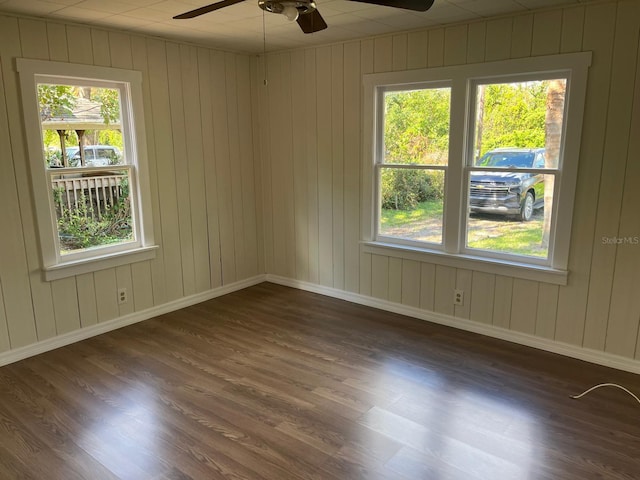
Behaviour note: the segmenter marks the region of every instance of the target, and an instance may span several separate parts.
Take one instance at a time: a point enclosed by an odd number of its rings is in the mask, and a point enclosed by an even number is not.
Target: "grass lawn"
[[[473,248],[522,255],[541,257],[547,257],[547,249],[541,246],[542,234],[543,210],[538,210],[530,222],[521,222],[508,216],[490,215],[475,215],[470,217],[468,223],[468,247]],[[406,239],[441,243],[443,205],[441,201],[420,202],[414,210],[402,210],[382,209],[381,214],[381,220],[380,232],[385,235]]]
[[[382,228],[400,227],[417,222],[423,222],[427,219],[441,219],[443,212],[443,205],[442,201],[428,201],[419,203],[415,209],[411,210],[404,210],[382,209],[381,220],[381,224]]]

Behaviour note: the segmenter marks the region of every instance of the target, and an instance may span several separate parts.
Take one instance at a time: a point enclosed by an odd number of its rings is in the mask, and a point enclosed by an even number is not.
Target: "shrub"
[[[382,209],[409,210],[416,207],[418,203],[430,200],[438,200],[442,198],[444,189],[444,179],[442,173],[421,170],[405,169],[384,169],[382,173],[382,199]]]

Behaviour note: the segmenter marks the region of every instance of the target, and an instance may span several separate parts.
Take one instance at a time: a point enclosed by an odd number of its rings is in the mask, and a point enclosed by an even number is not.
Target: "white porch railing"
[[[101,175],[99,176],[94,176],[71,178],[52,178],[51,181],[54,194],[54,198],[59,199],[56,203],[56,208],[58,215],[62,215],[64,208],[71,210],[77,210],[82,199],[85,201],[92,218],[100,219],[107,210],[115,205],[123,194],[122,181],[126,179],[128,175]]]

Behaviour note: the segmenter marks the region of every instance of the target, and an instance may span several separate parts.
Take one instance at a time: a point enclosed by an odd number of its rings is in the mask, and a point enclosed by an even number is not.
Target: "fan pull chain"
[[[266,38],[265,15],[265,10],[262,10],[262,16],[263,38],[263,59],[264,73],[263,84],[265,87],[268,85],[267,76],[267,70],[266,63],[267,59],[266,56]]]

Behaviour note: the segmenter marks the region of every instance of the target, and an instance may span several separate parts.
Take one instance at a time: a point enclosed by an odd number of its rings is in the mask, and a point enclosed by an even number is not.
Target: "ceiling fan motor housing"
[[[317,8],[315,2],[312,0],[259,0],[259,6],[264,10],[273,13],[282,14],[285,8],[286,7],[294,7],[298,12],[301,15],[313,12]]]

